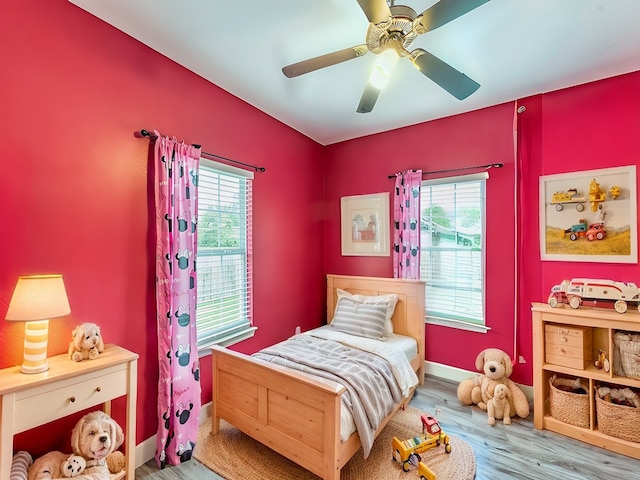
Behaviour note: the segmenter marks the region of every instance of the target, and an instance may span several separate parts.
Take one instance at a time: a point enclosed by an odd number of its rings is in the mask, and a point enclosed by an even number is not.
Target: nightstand
[[[111,400],[126,395],[126,424],[122,425],[125,437],[126,465],[125,471],[114,478],[135,479],[136,410],[137,390],[137,354],[115,345],[108,344],[97,359],[75,362],[69,359],[67,353],[48,358],[50,369],[45,372],[31,375],[21,373],[19,366],[0,369],[0,480],[8,480],[13,454],[13,439],[14,435],[46,423],[97,405],[102,405],[103,411],[110,415]]]

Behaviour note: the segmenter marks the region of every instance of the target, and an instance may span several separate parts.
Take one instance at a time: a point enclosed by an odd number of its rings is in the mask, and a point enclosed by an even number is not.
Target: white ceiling
[[[323,145],[436,119],[625,73],[640,70],[640,0],[493,0],[433,31],[417,37],[410,48],[423,48],[475,80],[482,86],[465,100],[459,101],[415,69],[408,59],[400,59],[386,88],[380,95],[372,113],[358,114],[356,109],[375,57],[373,53],[291,79],[283,75],[281,67],[309,58],[365,43],[368,21],[356,0],[69,0],[77,5],[229,92]],[[398,0],[420,13],[437,2],[433,0]]]

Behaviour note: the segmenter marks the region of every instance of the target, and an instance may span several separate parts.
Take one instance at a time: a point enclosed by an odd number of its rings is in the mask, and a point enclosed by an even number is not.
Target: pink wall
[[[522,301],[519,310],[522,319],[529,314],[529,304],[533,301],[545,301],[551,287],[566,278],[579,277],[605,278],[640,283],[640,269],[638,264],[544,261],[540,261],[538,239],[538,183],[540,175],[546,175],[621,166],[637,165],[640,148],[640,117],[636,109],[640,102],[640,71],[619,76],[522,100],[520,104],[527,106],[527,111],[520,116],[522,151],[530,163],[522,168],[525,186],[523,190],[521,230],[523,247],[523,262],[521,278]],[[531,345],[531,330],[529,321],[522,329],[521,342]]]
[[[640,102],[640,71],[625,75],[521,100],[517,104],[526,106],[526,111],[518,116],[519,128],[518,147],[526,163],[514,162],[513,127],[514,103],[508,103],[461,115],[375,135],[327,147],[325,163],[327,216],[325,231],[325,270],[338,273],[392,276],[391,257],[342,257],[340,253],[340,196],[393,191],[393,180],[386,179],[388,174],[411,168],[421,168],[426,171],[502,162],[504,168],[490,170],[487,192],[487,324],[492,328],[486,335],[430,325],[426,329],[426,360],[474,371],[475,356],[486,347],[502,348],[514,358],[522,355],[527,363],[515,365],[513,379],[531,386],[532,376],[530,304],[534,301],[545,301],[551,286],[566,278],[585,276],[640,282],[640,270],[637,264],[541,261],[539,253],[538,186],[540,175],[636,164],[640,147],[640,120],[636,107]],[[518,234],[519,263],[514,260],[516,227]],[[519,194],[516,208],[514,200],[516,178]],[[516,282],[518,287],[517,304],[514,299]],[[513,275],[517,265],[517,281]]]
[[[409,168],[437,169],[501,162],[505,168],[491,170],[487,198],[487,318],[492,330],[486,335],[427,325],[427,360],[472,370],[476,353],[489,345],[523,355],[528,363],[516,366],[513,379],[531,385],[530,302],[544,300],[551,285],[571,276],[597,276],[640,282],[638,265],[540,262],[538,247],[538,175],[634,164],[640,147],[640,121],[635,107],[640,103],[640,72],[522,100],[527,109],[520,117],[520,148],[530,160],[517,168],[513,158],[512,124],[514,105],[510,103],[323,148],[64,0],[4,1],[0,24],[0,43],[5,47],[0,65],[0,102],[2,106],[0,200],[3,210],[2,250],[5,255],[0,273],[0,316],[4,317],[17,275],[42,272],[63,272],[72,308],[70,318],[52,322],[49,354],[65,353],[73,326],[86,320],[101,324],[107,342],[116,343],[139,353],[138,443],[154,434],[157,377],[154,314],[153,251],[149,230],[148,141],[134,138],[133,131],[152,128],[204,146],[206,151],[267,167],[267,173],[256,175],[254,194],[255,322],[259,328],[255,337],[235,347],[247,353],[290,335],[297,324],[306,329],[320,324],[324,316],[324,274],[329,273],[392,276],[391,258],[340,256],[340,196],[391,191],[394,183],[386,175]],[[0,368],[20,363],[23,337],[21,326],[0,321]],[[15,444],[36,453],[52,447],[47,435],[23,434]],[[210,359],[202,359],[203,402],[210,401]],[[516,225],[520,250],[518,303],[514,302]],[[70,435],[73,418],[56,423],[59,444]],[[521,195],[516,209],[514,199],[514,183],[518,177]],[[295,200],[289,201],[289,185],[295,184]],[[114,417],[122,416],[122,404],[114,405]],[[519,317],[514,343],[514,311]]]
[[[509,352],[513,352],[514,258],[514,219],[513,202],[514,150],[512,129],[514,109],[512,103],[375,135],[326,147],[327,153],[325,174],[328,179],[325,198],[328,207],[325,231],[325,270],[339,273],[393,276],[391,257],[342,257],[340,250],[340,196],[393,191],[395,181],[387,178],[389,174],[411,168],[421,168],[425,171],[464,167],[494,163],[504,163],[504,167],[490,170],[487,193],[487,320],[493,331],[486,335],[431,325],[426,326],[426,342],[427,360],[472,370],[477,353],[484,348],[494,346]]]
[[[4,1],[0,20],[0,42],[4,47],[0,64],[1,146],[0,204],[3,211],[2,246],[4,256],[0,273],[0,317],[4,317],[18,275],[42,272],[63,273],[73,314],[67,319],[52,321],[49,354],[65,353],[75,324],[90,320],[101,325],[106,342],[119,344],[139,354],[137,442],[152,436],[156,431],[157,355],[154,315],[154,275],[152,238],[148,228],[150,201],[147,173],[149,142],[133,135],[139,128],[155,129],[204,146],[205,151],[266,167],[266,173],[257,173],[254,185],[254,268],[256,337],[237,346],[250,352],[292,334],[297,323],[308,329],[321,323],[325,299],[322,257],[308,253],[322,251],[322,215],[321,146],[218,88],[64,0]],[[21,363],[23,327],[0,320],[0,368]],[[210,356],[202,360],[203,402],[211,400]],[[36,453],[41,447],[35,435],[15,444]],[[68,420],[58,428],[66,441],[76,420]],[[113,416],[121,417],[123,408],[116,403]]]

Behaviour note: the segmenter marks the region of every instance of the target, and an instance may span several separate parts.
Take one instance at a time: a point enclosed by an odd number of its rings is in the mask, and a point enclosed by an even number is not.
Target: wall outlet
[[[300,326],[296,326],[295,331],[295,333],[296,335],[301,333],[301,328]]]

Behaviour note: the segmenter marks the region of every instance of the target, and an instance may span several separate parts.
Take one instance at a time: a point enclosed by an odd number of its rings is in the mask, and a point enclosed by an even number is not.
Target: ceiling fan
[[[411,51],[407,50],[418,35],[431,31],[463,15],[489,1],[490,0],[441,0],[418,15],[412,8],[402,5],[395,5],[393,0],[388,5],[387,0],[357,0],[370,23],[366,37],[366,43],[302,61],[283,67],[284,76],[291,78],[362,56],[370,51],[380,56],[366,85],[357,109],[357,113],[368,113],[372,110],[397,58],[409,58],[418,70],[452,95],[460,100],[465,99],[480,87],[478,83],[442,60],[421,48],[417,48]]]

